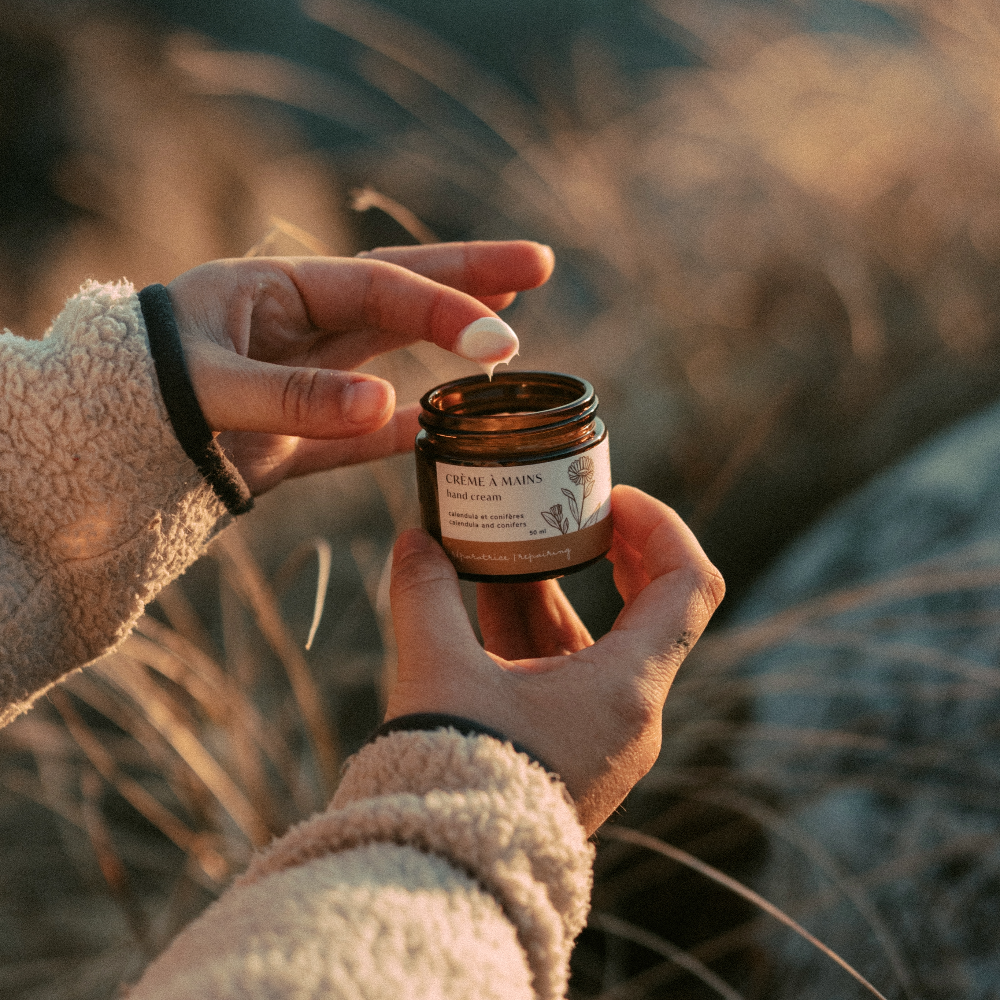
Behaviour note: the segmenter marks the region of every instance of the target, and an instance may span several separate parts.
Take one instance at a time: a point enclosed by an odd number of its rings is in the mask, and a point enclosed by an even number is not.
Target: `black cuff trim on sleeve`
[[[200,407],[189,376],[168,290],[163,285],[155,284],[140,290],[138,297],[146,327],[160,390],[170,422],[179,443],[231,514],[243,514],[252,508],[253,500],[247,485],[214,438]]]
[[[552,774],[558,774],[532,751],[511,740],[495,729],[467,718],[440,713],[413,713],[389,720],[378,727],[366,742],[374,742],[378,737],[399,731],[431,731],[439,729],[452,728],[464,736],[477,735],[485,735],[511,745],[517,753],[522,753]]]

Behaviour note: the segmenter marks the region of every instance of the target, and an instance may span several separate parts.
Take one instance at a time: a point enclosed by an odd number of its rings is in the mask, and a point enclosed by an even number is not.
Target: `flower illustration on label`
[[[563,534],[569,533],[570,525],[569,519],[564,517],[562,504],[555,504],[547,511],[542,511],[541,515],[548,524],[558,530]]]
[[[579,530],[590,526],[596,519],[600,511],[600,507],[585,518],[585,504],[595,485],[595,469],[593,460],[586,454],[575,459],[567,469],[567,476],[575,486],[581,487],[582,494],[578,502],[575,491],[564,487],[560,490],[567,499],[571,516],[576,523],[574,530]],[[563,517],[563,504],[556,504],[548,511],[541,512],[542,517],[553,527],[565,534],[572,530],[569,518]]]
[[[595,479],[594,462],[589,456],[585,455],[573,460],[567,471],[567,475],[575,485],[584,485],[584,498],[588,497],[593,488]]]

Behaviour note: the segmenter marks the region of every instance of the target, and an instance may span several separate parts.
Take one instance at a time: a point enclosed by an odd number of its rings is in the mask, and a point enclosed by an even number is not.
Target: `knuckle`
[[[429,306],[427,317],[427,327],[431,334],[444,329],[446,325],[448,308],[451,303],[451,298],[448,291],[441,289],[434,294]]]
[[[632,678],[630,682],[623,685],[612,700],[612,709],[617,725],[626,738],[631,740],[649,731],[651,727],[659,725],[662,708],[662,701],[652,685],[639,678]]]
[[[310,416],[314,411],[319,391],[320,370],[316,369],[295,369],[286,374],[282,395],[281,404],[282,416],[289,426],[298,428],[308,425]]]
[[[450,563],[443,559],[428,557],[427,553],[410,552],[394,561],[393,572],[391,580],[391,590],[399,596],[404,596],[412,592],[422,592],[449,578],[452,572]]]
[[[726,584],[720,572],[711,563],[707,563],[696,570],[696,591],[705,605],[709,615],[713,613],[723,600],[726,590]]]
[[[399,265],[376,258],[368,258],[361,278],[362,284],[359,294],[361,304],[360,315],[364,317],[369,326],[378,329],[383,328],[389,321],[386,310],[388,303],[395,301],[396,297],[391,292],[391,285],[398,275]]]

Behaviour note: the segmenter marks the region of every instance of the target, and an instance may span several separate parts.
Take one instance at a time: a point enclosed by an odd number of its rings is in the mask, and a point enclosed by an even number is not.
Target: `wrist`
[[[383,722],[371,735],[367,742],[371,743],[380,737],[395,732],[415,732],[451,729],[463,736],[481,735],[491,737],[502,743],[510,744],[516,752],[523,754],[548,772],[558,776],[558,773],[533,751],[510,739],[494,728],[470,719],[445,713],[422,712],[405,714]]]

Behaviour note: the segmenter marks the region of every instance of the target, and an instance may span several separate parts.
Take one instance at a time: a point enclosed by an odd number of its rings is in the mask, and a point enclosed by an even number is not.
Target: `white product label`
[[[504,575],[546,571],[585,562],[605,552],[610,542],[610,522],[604,523],[610,511],[611,471],[607,438],[576,456],[527,465],[505,466],[467,466],[436,463],[440,523],[444,547],[462,571]]]

